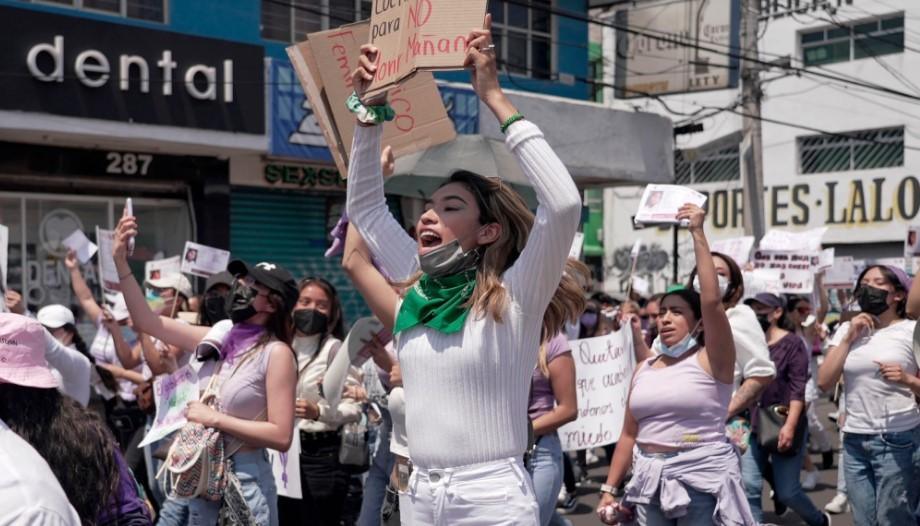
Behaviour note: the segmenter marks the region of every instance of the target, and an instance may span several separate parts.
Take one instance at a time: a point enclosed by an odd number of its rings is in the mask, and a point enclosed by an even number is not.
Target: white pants
[[[480,464],[446,469],[426,469],[416,468],[410,477],[408,491],[401,501],[401,521],[402,525],[421,526],[532,526],[539,524],[539,509],[535,497],[531,479],[519,457]]]

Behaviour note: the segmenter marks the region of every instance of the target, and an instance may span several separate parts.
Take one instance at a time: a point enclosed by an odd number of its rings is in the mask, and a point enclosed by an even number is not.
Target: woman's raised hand
[[[364,96],[373,81],[377,71],[377,61],[379,57],[379,49],[371,44],[363,44],[360,49],[360,54],[358,60],[358,66],[352,74],[352,79],[355,92],[360,100],[366,105],[373,106],[385,104],[387,95],[385,91],[371,100],[365,100]]]
[[[471,83],[478,96],[484,101],[488,103],[503,95],[498,79],[497,66],[497,59],[494,46],[492,42],[491,25],[492,21],[491,14],[486,14],[484,21],[484,28],[471,31],[467,38],[467,55],[465,60],[464,67],[472,67],[471,74]]]
[[[113,258],[117,261],[127,261],[127,248],[130,239],[138,234],[138,226],[135,216],[123,216],[119,221],[115,231],[113,243]]]

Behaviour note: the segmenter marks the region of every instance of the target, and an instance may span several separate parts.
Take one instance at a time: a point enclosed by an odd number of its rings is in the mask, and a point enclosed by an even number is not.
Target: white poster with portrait
[[[269,459],[274,477],[278,495],[293,499],[302,499],[302,493],[299,458],[300,456],[300,435],[299,430],[295,427],[290,448],[285,452],[279,452],[268,448]]]
[[[605,336],[579,340],[569,342],[576,368],[576,385],[578,416],[576,420],[561,427],[558,432],[564,450],[569,451],[598,447],[617,442],[622,431],[631,378],[635,366],[632,333],[627,327]]]
[[[110,230],[100,229],[97,225],[96,230],[96,237],[98,248],[98,258],[100,282],[104,291],[111,292],[120,292],[120,281],[118,273],[113,257],[113,251],[114,231]]]
[[[218,273],[225,271],[229,262],[230,256],[229,251],[187,241],[184,248],[181,264],[181,272],[205,278]]]

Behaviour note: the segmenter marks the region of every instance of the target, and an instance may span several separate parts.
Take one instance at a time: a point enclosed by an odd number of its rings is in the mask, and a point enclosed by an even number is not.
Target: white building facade
[[[851,255],[858,259],[902,256],[907,226],[920,222],[920,4],[916,0],[764,0],[761,15],[759,49],[762,61],[791,60],[791,66],[806,69],[798,75],[781,65],[763,72],[763,112],[764,206],[767,229],[802,230],[828,226],[824,244],[835,247],[838,256]],[[615,98],[613,89],[606,89],[605,100],[612,105],[668,115],[677,125],[701,123],[704,131],[675,137],[675,181],[709,194],[707,232],[712,240],[743,236],[743,207],[739,155],[742,123],[739,88],[627,99]],[[637,208],[643,187],[621,187],[605,190],[604,203],[605,287],[612,292],[625,291],[629,268],[629,251],[637,237],[645,242],[638,264],[639,274],[651,281],[654,291],[662,291],[673,279],[673,232],[669,229],[634,230],[631,218]],[[692,268],[692,251],[685,233],[678,234],[679,280]],[[603,43],[608,65],[617,54],[615,29],[606,28]],[[910,95],[905,96],[857,84],[870,84]],[[615,82],[613,68],[608,68],[607,83]],[[691,64],[683,67],[691,75]]]

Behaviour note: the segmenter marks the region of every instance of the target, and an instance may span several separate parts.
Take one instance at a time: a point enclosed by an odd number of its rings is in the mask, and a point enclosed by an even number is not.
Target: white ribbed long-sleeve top
[[[547,144],[538,126],[522,120],[510,126],[506,143],[535,189],[539,203],[533,228],[519,259],[502,275],[502,282],[511,297],[502,322],[471,312],[461,332],[448,335],[420,325],[397,335],[397,349],[404,385],[409,453],[414,464],[424,468],[445,468],[481,463],[522,455],[527,445],[527,408],[530,379],[537,360],[542,319],[561,278],[579,220],[581,207],[580,195],[564,165]],[[390,213],[385,201],[380,161],[382,127],[356,127],[348,179],[347,213],[380,264],[395,279],[407,278],[417,271],[417,245]]]

